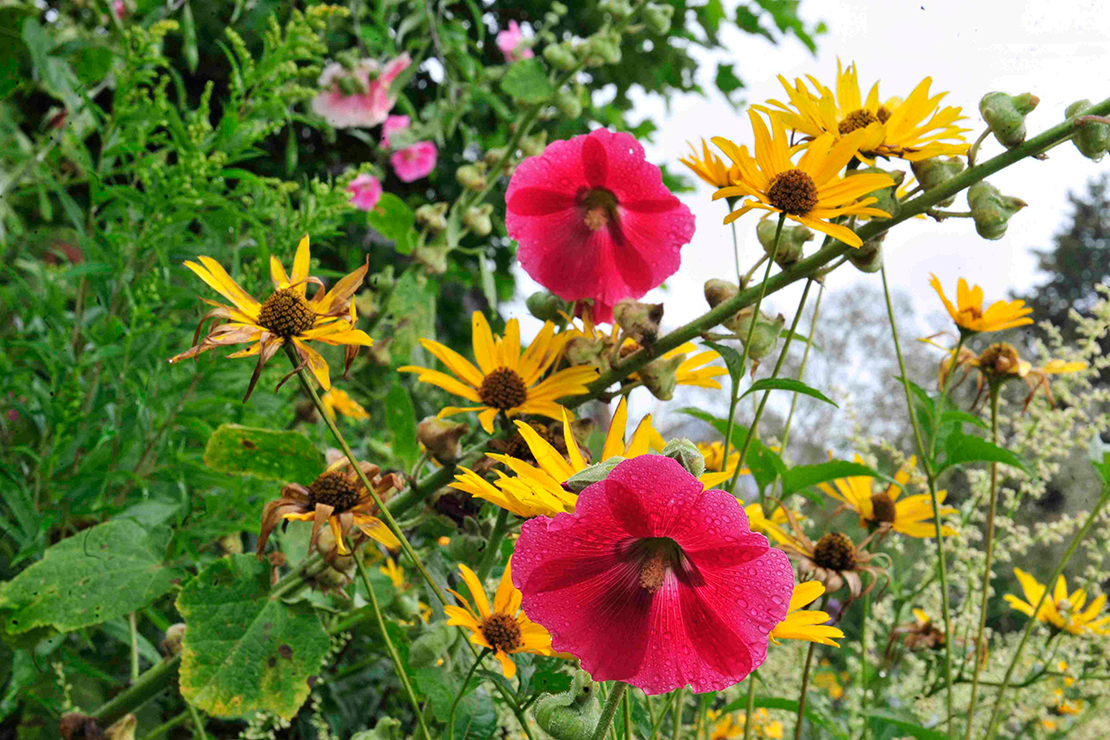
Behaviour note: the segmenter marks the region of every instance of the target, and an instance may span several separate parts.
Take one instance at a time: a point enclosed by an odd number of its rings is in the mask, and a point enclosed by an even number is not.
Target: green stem
[[[448,726],[449,730],[447,737],[452,739],[454,736],[455,718],[457,707],[466,690],[468,684],[474,673],[489,653],[491,651],[486,647],[478,656],[473,663],[455,696],[450,710]]]
[[[860,665],[859,678],[861,689],[861,714],[863,721],[863,727],[860,740],[867,740],[869,728],[869,723],[867,719],[868,695],[868,671],[867,644],[868,623],[871,601],[871,592],[869,588],[863,597],[861,621],[860,654]]]
[[[195,707],[186,700],[186,704],[187,710],[194,724],[197,734],[201,740],[207,740],[207,736],[204,729],[204,721]]]
[[[752,731],[754,708],[755,686],[755,674],[754,672],[748,676],[748,688],[746,700],[745,715],[744,740],[751,740]]]
[[[1047,582],[1040,599],[1033,609],[1033,615],[1038,614],[1052,588],[1051,584],[1055,583],[1062,574],[1064,569],[1077,549],[1079,544],[1085,537],[1104,507],[1110,500],[1110,485],[1104,484],[1101,497],[1078,532],[1072,540],[1057,566],[1054,573]],[[1033,628],[1039,621],[1034,617],[1030,617],[1001,685],[992,712],[985,740],[992,740],[997,731],[1001,716],[1000,712],[1006,691]]]
[[[177,675],[181,659],[180,653],[159,663],[139,676],[132,686],[98,708],[90,716],[103,726],[109,726],[127,714],[136,710],[167,687]]]
[[[798,374],[798,380],[803,381],[806,367],[816,328],[819,311],[824,290],[824,284],[822,280],[819,290],[814,309],[803,355]],[[785,451],[788,442],[792,419],[800,395],[796,391],[792,397],[790,409],[784,425],[782,440],[782,450]]]
[[[974,167],[977,154],[980,147],[991,132],[990,127],[987,127],[980,135],[971,146],[967,155],[968,165],[969,168]]]
[[[143,736],[142,740],[155,740],[164,735],[174,728],[182,724],[189,719],[191,713],[187,710],[177,715],[153,730],[149,733]]]
[[[617,681],[614,685],[607,698],[597,725],[591,737],[592,740],[603,740],[608,730],[621,698],[627,688],[627,684]]]
[[[680,687],[675,693],[674,697],[673,714],[673,725],[672,740],[679,740],[682,721],[682,700],[685,687]]]
[[[413,710],[420,728],[426,738],[432,737],[426,725],[421,707],[416,697],[400,656],[387,632],[385,623],[377,597],[374,591],[359,553],[355,552],[353,559],[368,596],[382,639],[393,662],[399,679]]]
[[[631,692],[626,691],[622,703],[623,707],[624,727],[624,732],[625,740],[632,740],[632,736],[631,727],[632,723],[631,704]]]
[[[135,612],[129,613],[129,625],[131,646],[130,659],[131,681],[133,685],[138,680],[140,673],[138,646],[137,620]]]
[[[817,643],[810,642],[808,649],[803,674],[801,687],[798,700],[798,709],[794,736],[794,740],[800,740],[803,726],[806,700],[809,680],[813,657]],[[827,599],[827,592],[825,601],[823,601],[822,610]]]
[[[722,469],[727,469],[727,463],[729,455],[736,409],[739,397],[739,386],[741,377],[743,373],[744,361],[740,363],[740,376],[731,377],[730,398],[729,412],[724,437],[723,446]],[[745,279],[741,276],[740,269],[738,240],[736,222],[731,223],[731,230],[738,283],[738,289],[744,285]],[[764,260],[760,260],[752,269],[754,270]]]
[[[506,508],[499,508],[493,529],[488,540],[476,573],[480,582],[484,582],[489,576],[497,561],[501,542],[508,528],[507,524],[509,512]]]
[[[985,546],[986,556],[981,588],[980,613],[976,637],[974,642],[975,666],[973,673],[972,688],[967,714],[967,722],[965,740],[971,740],[974,714],[977,702],[980,673],[983,667],[983,638],[987,614],[993,553],[998,482],[998,462],[991,462],[991,486]],[[1001,383],[991,382],[990,388],[992,443],[998,445],[999,429],[998,413]]]

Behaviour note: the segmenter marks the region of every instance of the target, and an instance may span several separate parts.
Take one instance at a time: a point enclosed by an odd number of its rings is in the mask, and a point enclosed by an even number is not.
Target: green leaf
[[[1030,475],[1034,475],[1024,460],[1014,453],[987,440],[976,436],[957,432],[950,435],[945,441],[946,457],[937,474],[954,466],[970,462],[980,461],[999,462],[1015,467]]]
[[[798,702],[794,700],[769,697],[757,695],[754,699],[754,707],[759,708],[775,709],[784,710],[796,714],[798,710]],[[810,722],[823,728],[831,737],[843,739],[850,737],[808,706],[804,710],[805,718]],[[732,702],[721,709],[722,714],[744,709],[746,705],[746,696]]]
[[[454,733],[451,740],[488,740],[493,737],[497,731],[497,715],[492,702],[487,692],[482,688],[466,695],[459,701],[456,711]]]
[[[416,435],[415,409],[408,393],[399,378],[395,378],[391,389],[386,399],[386,412],[387,424],[391,434],[394,454],[400,458],[408,465],[413,465],[420,454]]]
[[[196,29],[193,14],[189,2],[186,2],[183,9],[181,29],[183,34],[183,52],[190,74],[195,74],[198,66],[199,57],[198,52]]]
[[[886,726],[897,728],[898,735],[907,734],[920,740],[947,740],[948,735],[941,732],[923,727],[915,720],[889,710],[875,709],[866,712],[871,728],[879,731]]]
[[[740,397],[740,399],[754,392],[765,390],[772,390],[777,389],[791,391],[812,397],[830,404],[839,409],[838,405],[819,391],[796,379],[784,378],[765,378],[754,382]]]
[[[971,424],[984,429],[990,429],[989,424],[981,418],[966,412],[960,409],[952,408],[942,411],[941,418],[941,422],[957,424],[966,423]]]
[[[718,63],[715,83],[718,89],[723,93],[725,98],[733,105],[738,105],[738,101],[734,99],[734,93],[739,90],[745,87],[744,83],[737,77],[733,69],[733,64]]]
[[[216,717],[232,717],[265,710],[287,719],[295,715],[310,693],[311,687],[331,642],[314,609],[304,601],[289,605],[279,598],[270,598],[270,565],[248,555],[230,555],[214,563],[186,585],[175,603],[187,626],[183,640],[180,679],[180,692],[192,705]]]
[[[1110,452],[1103,452],[1101,463],[1097,461],[1092,461],[1092,464],[1102,477],[1104,485],[1104,495],[1110,491]]]
[[[445,724],[449,721],[450,708],[454,698],[454,682],[447,682],[450,674],[442,668],[423,668],[408,671],[417,691],[425,696],[430,701],[433,714],[438,722]]]
[[[520,103],[532,104],[544,102],[552,96],[554,89],[548,80],[544,67],[539,58],[534,58],[528,59],[522,59],[509,66],[500,83],[501,90]]]
[[[811,465],[800,465],[789,469],[783,476],[783,497],[813,485],[841,478],[857,476],[866,476],[891,480],[888,476],[882,475],[868,466],[853,462],[836,460],[830,462]]]
[[[147,606],[186,576],[184,570],[164,565],[165,538],[153,536],[132,520],[122,519],[103,523],[72,536],[47,549],[43,558],[0,587],[0,610],[9,611],[4,626],[9,633],[17,634],[45,626],[67,631],[103,622]]]
[[[706,340],[704,344],[718,353],[724,361],[734,384],[739,383],[744,373],[745,362],[742,354],[735,349],[729,346]]]
[[[396,365],[411,363],[422,364],[421,357],[424,351],[419,344],[419,338],[435,339],[435,320],[438,292],[436,283],[425,275],[423,271],[408,270],[399,278],[389,300],[388,311],[392,321],[392,331],[386,334],[384,330],[375,337],[377,341],[382,342],[389,337],[393,340],[389,347],[392,362]]]
[[[324,468],[324,458],[308,438],[298,432],[263,429],[223,423],[209,439],[204,456],[205,465],[220,472],[238,475],[251,475],[262,479],[285,482],[298,482],[306,485],[314,480]]]
[[[375,208],[368,213],[368,224],[394,243],[394,247],[398,253],[407,255],[411,253],[415,245],[415,214],[402,199],[391,193],[383,193]]]

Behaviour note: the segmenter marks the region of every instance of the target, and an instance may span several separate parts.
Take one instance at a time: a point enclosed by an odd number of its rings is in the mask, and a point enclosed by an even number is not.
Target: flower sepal
[[[1078,129],[1072,140],[1081,154],[1095,162],[1100,161],[1106,152],[1110,139],[1110,125],[1093,121],[1089,121],[1082,124]],[[1084,99],[1076,102],[1067,107],[1065,114],[1069,120],[1073,120],[1084,113],[1091,105],[1089,100]]]
[[[705,460],[697,445],[688,439],[682,438],[669,441],[664,447],[661,454],[677,461],[687,472],[696,477],[702,476],[706,468]]]
[[[943,184],[957,175],[964,170],[965,164],[963,160],[957,157],[942,157],[938,156],[910,163],[915,177],[922,188],[927,192]],[[940,202],[936,206],[943,207],[951,206],[955,199],[954,195]]]
[[[538,699],[534,713],[537,724],[549,735],[556,740],[587,740],[591,738],[600,718],[601,708],[596,687],[588,673],[582,670],[576,670],[572,679],[572,683],[567,691],[554,694],[546,694]]]
[[[885,233],[876,238],[865,242],[863,246],[856,250],[846,252],[845,255],[850,263],[860,271],[866,273],[875,273],[883,268],[882,242],[885,237]]]
[[[1016,197],[1004,196],[996,188],[986,181],[981,181],[972,186],[968,191],[967,198],[977,233],[986,240],[1000,240],[1006,233],[1009,218],[1029,204]]]
[[[1002,92],[992,92],[984,95],[979,104],[980,112],[998,141],[1008,148],[1016,147],[1024,141],[1026,136],[1025,117],[1039,104],[1039,98],[1031,93],[1024,93],[1014,97]]]
[[[664,311],[663,304],[659,303],[654,304],[644,303],[629,299],[625,299],[618,302],[613,309],[614,322],[629,336],[642,346],[649,346],[654,344],[660,329],[660,324]]]
[[[603,461],[589,466],[573,475],[563,483],[563,488],[573,493],[579,494],[589,486],[605,479],[617,465],[626,459],[620,456],[613,456]]]
[[[783,227],[775,257],[776,263],[783,267],[790,266],[802,258],[804,244],[814,238],[814,233],[804,225],[799,224]],[[772,253],[777,225],[776,219],[768,217],[760,220],[757,225],[757,236],[765,252],[769,257]]]

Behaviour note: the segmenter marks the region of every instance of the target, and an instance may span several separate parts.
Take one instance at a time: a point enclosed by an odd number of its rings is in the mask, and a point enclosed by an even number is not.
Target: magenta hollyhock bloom
[[[434,143],[430,141],[423,141],[395,152],[390,156],[390,161],[399,179],[405,182],[412,182],[426,176],[434,170],[437,159],[437,149]]]
[[[350,202],[355,208],[364,211],[370,211],[376,206],[382,194],[382,187],[377,178],[365,173],[358,175],[348,186],[346,190],[352,194]]]
[[[408,54],[403,54],[383,65],[372,59],[361,59],[352,70],[348,70],[338,63],[327,64],[317,82],[323,90],[312,101],[313,111],[324,118],[331,125],[337,128],[354,127],[371,127],[383,123],[396,102],[396,98],[389,95],[390,86],[396,77],[410,65],[411,60]]]
[[[381,138],[381,146],[387,149],[390,149],[390,135],[392,132],[405,129],[409,127],[411,123],[410,117],[406,115],[392,115],[387,117],[382,127]]]
[[[769,633],[786,615],[795,580],[787,555],[769,547],[764,535],[751,532],[743,507],[732,495],[719,490],[703,490],[702,484],[673,459],[657,455],[641,455],[618,464],[605,480],[589,486],[578,496],[575,514],[559,514],[554,518],[538,517],[525,522],[513,556],[513,582],[522,593],[525,614],[551,632],[553,649],[576,656],[595,680],[621,680],[654,695],[690,684],[695,692],[717,691],[737,683],[765,661]]]
[[[623,298],[639,298],[673,274],[680,266],[680,248],[691,240],[695,229],[694,215],[663,184],[660,169],[646,160],[643,148],[630,134],[602,129],[550,144],[541,155],[525,159],[514,172],[506,193],[508,234],[520,243],[517,256],[525,272],[549,290],[568,301],[593,299],[592,317],[596,321],[612,321],[612,307]]]
[[[497,45],[504,55],[507,62],[512,62],[522,59],[528,59],[534,56],[532,49],[527,47],[519,47],[524,38],[521,28],[515,20],[510,20],[507,29],[498,33],[496,39]]]

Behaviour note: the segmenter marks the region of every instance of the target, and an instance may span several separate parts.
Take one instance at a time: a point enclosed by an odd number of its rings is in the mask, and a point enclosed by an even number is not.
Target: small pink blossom
[[[496,43],[504,55],[507,62],[514,62],[521,59],[531,59],[534,55],[532,49],[521,45],[524,40],[524,36],[518,23],[514,20],[510,20],[507,29],[497,33]]]
[[[410,117],[406,115],[392,115],[387,117],[382,127],[381,138],[381,146],[387,149],[391,148],[390,139],[391,132],[407,129],[411,123]]]
[[[331,125],[337,128],[356,127],[371,127],[383,123],[396,102],[396,98],[389,95],[390,86],[396,77],[410,65],[411,60],[407,53],[402,55],[382,66],[374,59],[361,59],[352,70],[348,70],[338,63],[332,63],[326,66],[317,83],[324,89],[312,101],[313,111],[324,118]],[[366,92],[350,94],[344,91],[340,81],[344,79]]]
[[[518,258],[522,267],[532,278],[564,300],[593,300],[592,319],[598,322],[612,321],[612,307],[623,298],[638,298],[660,284],[680,267],[680,248],[689,242],[695,231],[695,216],[664,186],[660,169],[646,160],[642,146],[631,135],[602,129],[550,144],[541,155],[527,158],[516,168],[506,192],[508,235],[519,242]]]
[[[111,5],[113,13],[118,20],[123,20],[127,13],[127,8],[124,0],[113,0]]]
[[[376,206],[382,194],[382,187],[377,178],[365,173],[358,175],[348,186],[346,190],[352,194],[350,202],[357,209],[364,211],[370,211]]]
[[[689,684],[695,692],[717,691],[738,683],[766,660],[769,633],[786,615],[795,582],[787,554],[769,547],[765,536],[751,532],[744,508],[730,493],[707,489],[675,460],[659,455],[643,455],[620,462],[605,479],[586,488],[577,499],[575,512],[525,521],[512,560],[512,582],[523,593],[522,607],[529,618],[549,630],[554,650],[573,654],[596,681],[621,680],[652,694],[665,693]]]
[[[435,169],[437,158],[437,149],[434,143],[430,141],[423,141],[395,152],[391,156],[390,161],[399,179],[405,182],[411,182],[424,177],[431,173]]]

